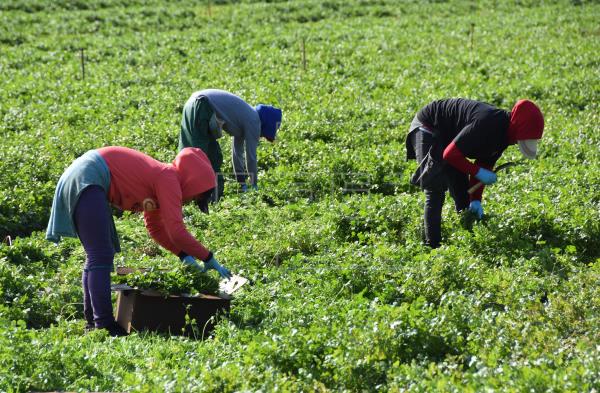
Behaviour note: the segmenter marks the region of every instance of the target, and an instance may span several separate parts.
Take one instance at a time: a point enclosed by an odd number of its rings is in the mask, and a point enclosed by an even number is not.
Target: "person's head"
[[[214,192],[215,188],[211,188],[211,189],[197,196],[194,200],[194,201],[196,205],[200,210],[202,212],[206,214],[209,214],[209,202],[211,201],[213,192]]]
[[[513,138],[517,143],[522,154],[527,158],[532,159],[536,158],[537,152],[537,144],[543,135],[544,125],[544,119],[541,111],[532,101],[526,100],[519,100],[514,106],[511,111],[509,128]]]
[[[177,172],[181,188],[183,202],[186,202],[194,200],[201,211],[208,213],[208,203],[211,194],[216,185],[216,177],[209,160],[205,153],[201,149],[188,147],[181,150],[172,163]]]
[[[281,124],[282,118],[282,113],[281,109],[268,105],[258,104],[255,109],[259,116],[261,124],[261,136],[272,142],[275,140],[276,134]]]

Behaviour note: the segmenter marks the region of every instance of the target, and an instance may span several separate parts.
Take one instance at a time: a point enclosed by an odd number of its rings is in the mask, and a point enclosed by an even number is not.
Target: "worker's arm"
[[[250,182],[254,187],[257,183],[257,150],[259,142],[259,136],[253,136],[247,135],[245,142],[246,164],[248,173],[250,177]]]
[[[247,174],[245,166],[244,138],[240,136],[241,137],[234,137],[232,147],[232,158],[234,170],[238,183],[243,184],[246,182]]]
[[[181,190],[178,179],[174,176],[164,176],[155,183],[155,190],[158,201],[158,209],[152,212],[145,213],[145,220],[148,231],[153,238],[160,244],[176,255],[178,255],[182,252],[204,261],[210,259],[211,253],[198,241],[188,232],[183,222]]]
[[[486,136],[484,131],[485,127],[474,123],[470,123],[461,130],[450,144],[446,148],[443,153],[443,159],[451,165],[464,173],[476,178],[484,184],[493,184],[497,179],[495,173],[488,169],[491,165],[483,165],[487,163],[478,160],[474,163],[470,162],[465,155],[477,155],[477,150],[485,140]],[[491,161],[492,168],[496,158]]]
[[[476,190],[470,194],[470,201],[475,201],[473,200],[481,201],[483,192],[485,185],[483,184]],[[481,161],[477,160],[474,164],[478,166],[492,171],[494,164],[490,165]],[[473,175],[469,175],[469,188],[470,188],[481,181]]]
[[[471,176],[475,176],[478,171],[480,166],[473,163],[468,160],[457,146],[453,140],[446,148],[443,153],[443,159],[451,165],[460,171]]]
[[[173,253],[177,255],[178,251],[176,247],[172,242],[167,234],[161,219],[160,212],[158,209],[151,211],[144,211],[144,223],[149,234],[152,238],[157,243],[164,248]]]

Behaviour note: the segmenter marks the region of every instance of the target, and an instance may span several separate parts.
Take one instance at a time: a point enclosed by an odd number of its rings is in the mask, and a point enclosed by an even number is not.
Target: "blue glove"
[[[206,270],[210,269],[214,269],[215,270],[220,274],[222,278],[224,278],[228,279],[232,277],[232,275],[230,271],[226,268],[218,263],[216,259],[212,256],[208,261],[204,263]]]
[[[190,267],[194,269],[199,272],[205,272],[206,268],[205,267],[198,264],[194,258],[194,257],[188,255],[182,259],[182,261],[185,265]]]
[[[242,183],[240,187],[241,192],[245,193],[246,192],[249,190],[248,187],[249,186],[245,183]],[[252,190],[257,191],[258,191],[258,185],[256,184],[252,184],[251,187]]]
[[[496,182],[497,178],[496,174],[492,171],[488,170],[484,168],[480,168],[475,176],[476,178],[486,185],[490,185]]]
[[[473,213],[480,219],[483,217],[483,209],[480,201],[476,200],[472,200],[474,201],[471,201],[469,207],[469,211]]]

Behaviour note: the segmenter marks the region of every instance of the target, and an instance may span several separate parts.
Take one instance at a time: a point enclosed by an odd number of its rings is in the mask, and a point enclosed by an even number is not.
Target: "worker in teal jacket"
[[[233,137],[232,154],[234,173],[242,191],[247,191],[248,185],[257,190],[257,147],[261,136],[273,143],[282,119],[282,114],[281,110],[272,106],[260,104],[255,107],[251,106],[238,96],[223,90],[213,89],[207,89],[193,93],[184,106],[179,139],[179,150],[188,147],[198,147],[206,153],[217,176],[217,188],[213,197],[214,201],[218,200],[223,193],[224,181],[221,171],[223,160],[221,149],[218,140],[222,135],[222,129]]]

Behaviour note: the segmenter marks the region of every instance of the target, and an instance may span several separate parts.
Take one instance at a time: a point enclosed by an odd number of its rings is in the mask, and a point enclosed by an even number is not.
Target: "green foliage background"
[[[0,246],[0,390],[159,391],[375,391],[483,391],[587,391],[600,389],[600,210],[600,5],[593,1],[401,1],[383,0],[270,2],[74,0],[2,0],[0,6],[0,236],[18,237],[12,247]],[[285,121],[277,144],[262,143],[259,149],[260,192],[240,195],[230,180],[224,200],[207,216],[186,207],[186,225],[230,268],[254,282],[233,301],[230,318],[220,322],[211,339],[203,341],[143,334],[113,340],[101,332],[83,334],[80,280],[84,252],[75,238],[55,246],[42,239],[57,178],[73,159],[89,149],[113,144],[137,148],[167,163],[174,158],[182,106],[192,92],[210,86],[235,92],[251,103],[271,103],[283,107]],[[404,137],[415,111],[432,99],[457,96],[483,100],[507,109],[519,98],[533,98],[545,112],[546,124],[540,159],[511,171],[485,192],[486,219],[465,230],[449,201],[444,208],[445,246],[432,252],[420,244],[423,194],[407,185],[414,163],[405,161]],[[116,264],[167,268],[179,262],[148,240],[140,216],[126,214],[116,221],[125,251],[116,257]],[[511,147],[502,160],[518,159],[518,149]],[[85,80],[80,69],[80,47],[85,49]],[[302,42],[306,53],[306,69],[302,59]]]

